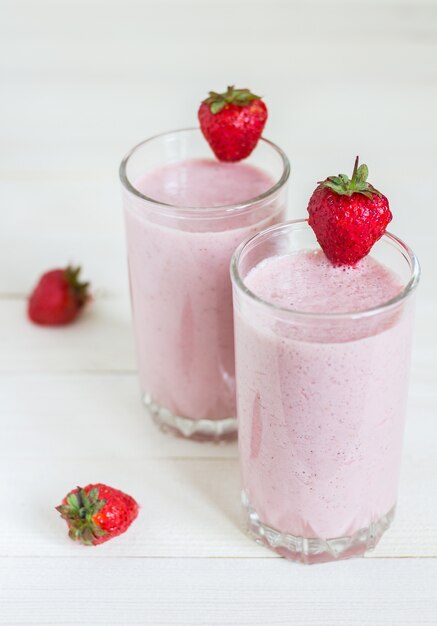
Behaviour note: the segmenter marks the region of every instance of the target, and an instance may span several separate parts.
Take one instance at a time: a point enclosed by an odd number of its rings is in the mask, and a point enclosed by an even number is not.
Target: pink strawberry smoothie
[[[239,440],[243,485],[247,498],[263,523],[281,532],[303,537],[318,537],[324,539],[349,536],[386,515],[395,505],[399,471],[409,364],[411,309],[392,312],[373,321],[334,322],[317,320],[313,325],[301,319],[292,325],[278,315],[267,318],[253,308],[236,307],[236,350],[238,393]],[[261,299],[282,308],[315,313],[351,313],[381,305],[400,293],[403,284],[393,272],[368,256],[352,268],[334,267],[320,251],[301,251],[293,254],[267,258],[251,269],[244,280],[245,285]]]
[[[155,403],[167,409],[174,415],[191,418],[216,420],[236,416],[232,295],[229,273],[230,258],[237,245],[249,235],[282,220],[284,208],[279,200],[270,198],[269,202],[260,202],[254,209],[210,210],[210,208],[245,202],[270,189],[274,182],[265,172],[251,165],[240,163],[228,164],[209,159],[175,162],[147,172],[134,185],[141,193],[159,202],[173,205],[167,212],[161,207],[159,214],[150,204],[150,211],[138,210],[133,204],[125,211],[128,245],[130,282],[141,385],[144,393],[149,394]],[[200,208],[195,216],[184,217],[184,211],[174,207]]]

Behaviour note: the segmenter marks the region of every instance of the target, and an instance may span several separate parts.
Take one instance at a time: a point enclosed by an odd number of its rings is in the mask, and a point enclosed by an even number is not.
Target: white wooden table
[[[0,101],[0,373],[0,470],[2,507],[0,517],[0,624],[95,625],[101,624],[198,625],[288,624],[329,626],[437,624],[437,447],[436,266],[437,2],[297,2],[258,0],[204,1],[2,0],[0,4],[0,67],[3,91]],[[315,182],[325,175],[351,169],[356,153],[369,164],[372,182],[389,195],[395,216],[392,230],[407,240],[419,255],[424,271],[419,293],[412,378],[400,496],[396,521],[374,553],[363,559],[306,568],[280,559],[245,537],[240,516],[237,447],[202,445],[165,437],[154,429],[140,406],[134,361],[117,169],[121,156],[135,142],[157,132],[194,124],[197,105],[208,89],[219,89],[232,82],[264,93],[271,115],[266,135],[282,145],[292,161],[290,216],[302,216]],[[84,548],[66,539],[66,528],[54,509],[68,488],[99,480],[126,490],[141,502],[141,515],[126,535],[97,548]],[[33,327],[25,318],[25,297],[42,270],[80,261],[94,288],[95,300],[78,323],[62,330]]]

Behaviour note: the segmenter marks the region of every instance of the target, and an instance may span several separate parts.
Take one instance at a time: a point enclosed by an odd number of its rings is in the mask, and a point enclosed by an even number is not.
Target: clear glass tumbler
[[[283,308],[260,299],[245,286],[245,278],[250,270],[268,257],[319,248],[314,234],[305,219],[272,227],[241,244],[233,257],[230,270],[233,282],[239,448],[243,488],[242,499],[250,534],[258,541],[285,557],[306,563],[322,562],[360,555],[375,546],[393,518],[398,485],[408,381],[415,288],[419,279],[419,265],[412,251],[392,234],[386,234],[372,249],[371,256],[396,273],[403,285],[400,295],[374,308],[352,313],[311,313]]]
[[[284,152],[270,142],[262,138],[253,153],[244,163],[261,169],[272,181],[271,187],[256,197],[249,197],[236,205],[196,207],[169,205],[138,191],[138,181],[145,173],[159,167],[194,159],[212,159],[212,154],[199,129],[185,129],[152,137],[133,148],[122,161],[120,171],[123,191],[132,309],[141,387],[144,403],[152,417],[162,430],[197,440],[218,440],[236,437],[236,422],[232,290],[228,267],[234,250],[246,237],[283,220],[285,209],[289,164]]]

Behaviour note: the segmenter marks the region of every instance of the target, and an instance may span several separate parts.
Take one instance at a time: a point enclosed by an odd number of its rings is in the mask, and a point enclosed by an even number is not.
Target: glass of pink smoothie
[[[326,259],[305,219],[272,227],[241,244],[232,259],[231,272],[233,282],[239,446],[243,488],[242,497],[251,536],[283,556],[306,563],[327,561],[361,555],[376,544],[393,518],[398,484],[408,380],[414,299],[413,295],[419,278],[418,262],[411,250],[393,235],[387,234],[375,245],[370,254],[354,267],[335,267]]]
[[[134,147],[122,161],[120,172],[123,189],[131,297],[141,387],[144,404],[155,421],[164,431],[199,440],[233,438],[236,433],[236,420],[232,290],[228,267],[234,250],[245,238],[283,220],[285,209],[289,164],[285,154],[271,142],[261,139],[251,156],[242,163],[225,163],[216,161],[199,129],[185,129],[156,136]]]

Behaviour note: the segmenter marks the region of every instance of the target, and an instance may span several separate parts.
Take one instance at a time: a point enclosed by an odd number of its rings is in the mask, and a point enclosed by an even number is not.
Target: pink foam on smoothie
[[[409,365],[412,313],[409,303],[397,306],[396,313],[378,314],[371,326],[366,318],[352,321],[340,320],[330,321],[291,319],[247,302],[240,305],[237,299],[235,311],[237,387],[240,454],[243,484],[250,503],[264,523],[282,532],[305,537],[335,538],[349,536],[387,514],[395,505],[399,473]],[[302,252],[267,259],[251,270],[245,279],[246,286],[258,296],[281,307],[314,312],[351,312],[381,305],[400,293],[402,286],[398,276],[369,256],[354,268],[342,269],[331,265],[321,252]]]
[[[157,201],[176,206],[193,208],[204,207],[216,207],[235,204],[248,201],[267,191],[273,184],[272,179],[263,171],[251,165],[243,163],[228,163],[207,159],[194,159],[166,165],[150,171],[137,181],[135,185],[140,192]]]
[[[321,250],[303,252],[298,254],[270,257],[249,272],[245,279],[245,283],[256,295],[270,303],[289,309],[305,312],[324,313],[340,313],[360,311],[378,306],[397,296],[403,288],[398,276],[369,256],[363,259],[354,267],[333,266]]]
[[[155,402],[177,415],[197,419],[221,419],[236,416],[232,292],[229,271],[230,258],[236,248],[246,237],[282,220],[284,208],[275,197],[253,211],[222,213],[203,217],[181,220],[177,210],[169,211],[165,216],[152,205],[139,204],[133,196],[127,196],[125,210],[132,303],[141,385],[144,392],[150,394]],[[142,193],[162,202],[190,207],[217,206],[247,201],[272,187],[273,182],[268,174],[249,164],[229,164],[206,159],[178,162],[148,171],[135,184]]]

